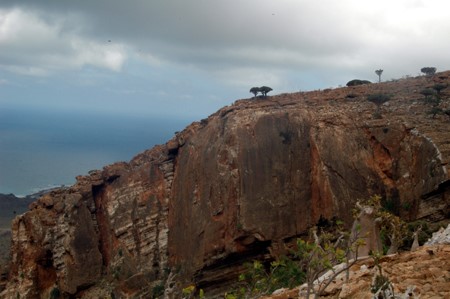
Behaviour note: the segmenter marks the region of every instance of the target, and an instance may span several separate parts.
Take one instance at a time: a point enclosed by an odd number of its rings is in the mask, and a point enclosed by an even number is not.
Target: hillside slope
[[[409,290],[413,290],[414,296],[404,298],[450,298],[450,245],[436,245],[434,246],[422,246],[417,251],[411,252],[403,252],[399,254],[383,257],[380,262],[384,275],[388,277],[393,286],[394,291],[396,295],[403,295]],[[374,294],[370,292],[373,279],[378,270],[375,266],[373,260],[369,258],[358,262],[350,269],[350,277],[348,281],[345,281],[344,274],[327,288],[324,295],[318,298],[372,299]],[[262,297],[261,299],[289,299],[300,298],[298,289],[292,290],[285,290],[276,295]]]
[[[430,77],[421,77],[376,84],[240,100],[203,120],[192,124],[165,144],[138,155],[128,163],[117,163],[77,178],[77,183],[71,188],[51,192],[32,204],[31,210],[13,220],[12,257],[8,282],[2,296],[8,298],[47,298],[52,291],[66,296],[92,298],[104,294],[122,297],[147,296],[162,285],[168,269],[176,272],[180,285],[194,284],[210,293],[219,292],[236,279],[244,261],[257,258],[264,259],[283,253],[285,243],[303,234],[321,218],[341,218],[350,226],[352,209],[357,199],[363,199],[375,194],[382,194],[389,206],[406,220],[423,219],[438,221],[449,217],[449,194],[450,122],[447,115],[440,114],[433,118],[428,112],[431,108],[419,91],[436,83],[450,83],[450,71]],[[367,95],[380,92],[390,94],[393,98],[381,107],[382,119],[374,118],[375,105],[366,100]],[[442,109],[449,109],[450,88],[442,91]]]
[[[345,273],[338,275],[319,298],[354,299],[364,299],[362,298],[372,299],[374,295],[371,291],[375,276],[379,275],[381,269],[383,276],[387,277],[390,284],[395,295],[401,298],[420,298],[424,299],[433,298],[450,298],[450,224],[445,230],[443,226],[427,241],[425,245],[414,250],[382,257],[377,265],[371,257],[365,258],[358,261],[350,268],[348,281]],[[288,299],[301,298],[306,286],[305,285],[291,290],[279,290],[274,293],[278,294],[263,297],[260,299]]]

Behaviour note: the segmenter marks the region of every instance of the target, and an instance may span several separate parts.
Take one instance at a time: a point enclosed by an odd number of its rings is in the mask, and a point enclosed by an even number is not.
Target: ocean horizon
[[[193,120],[184,120],[159,117],[128,116],[77,112],[51,112],[22,109],[0,109],[0,194],[12,194],[21,197],[58,186],[69,186],[75,183],[75,177],[79,175],[86,175],[90,170],[101,169],[105,166],[120,161],[129,161],[137,154],[156,145],[165,143],[173,136],[174,132],[183,130]]]

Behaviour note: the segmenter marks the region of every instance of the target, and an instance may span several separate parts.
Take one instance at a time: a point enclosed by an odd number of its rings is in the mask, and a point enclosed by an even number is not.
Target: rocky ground
[[[432,244],[419,247],[416,251],[410,252],[403,252],[398,254],[382,257],[380,263],[384,275],[388,277],[394,288],[395,294],[404,298],[416,298],[427,299],[450,298],[450,225],[446,230],[439,235],[439,241],[435,241],[427,242]],[[341,275],[326,289],[326,293],[319,298],[346,298],[371,299],[374,295],[370,292],[374,276],[378,271],[372,258],[368,258],[358,261],[350,270],[350,277],[348,281],[345,281],[345,276]],[[265,299],[285,299],[304,298],[299,295],[299,287],[297,289],[282,291],[275,295],[263,297]]]

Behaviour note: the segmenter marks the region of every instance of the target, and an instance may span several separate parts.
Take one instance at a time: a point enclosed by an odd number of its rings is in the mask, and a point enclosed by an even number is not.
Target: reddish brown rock
[[[210,292],[225,287],[236,275],[245,260],[265,257],[282,249],[285,242],[300,235],[323,218],[339,217],[349,224],[355,201],[378,193],[385,198],[390,207],[406,219],[431,218],[438,220],[448,216],[448,162],[450,155],[450,123],[445,115],[430,117],[418,91],[432,83],[421,77],[407,80],[347,88],[273,96],[262,99],[241,100],[221,110],[199,123],[193,123],[167,143],[140,154],[128,163],[118,163],[79,177],[74,187],[54,192],[32,204],[32,210],[14,220],[11,270],[8,284],[2,296],[13,299],[18,292],[24,298],[43,298],[56,288],[63,294],[92,298],[111,292],[117,295],[149,295],[153,286],[161,283],[166,268],[179,269],[178,278],[181,282],[194,283]],[[394,96],[382,109],[383,119],[373,119],[374,106],[363,97],[382,88]],[[447,73],[441,73],[435,80],[449,81]]]

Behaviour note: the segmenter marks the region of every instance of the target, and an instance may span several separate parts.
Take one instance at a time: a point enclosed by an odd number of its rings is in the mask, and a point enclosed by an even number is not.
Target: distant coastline
[[[101,169],[105,166],[120,161],[128,161],[139,153],[156,145],[165,143],[173,136],[174,132],[182,130],[190,122],[186,120],[160,117],[150,117],[123,116],[74,111],[41,111],[17,109],[0,109],[0,176],[0,194],[13,194],[17,197],[23,198],[56,187],[69,186],[75,183],[75,176],[84,175],[94,169]]]
[[[40,196],[46,193],[39,193],[22,198],[17,197],[13,194],[0,194],[0,230],[10,230],[11,222],[15,216],[25,213],[28,209],[29,204],[34,201]]]
[[[50,185],[46,187],[40,188],[36,188],[32,189],[31,193],[26,195],[10,193],[14,196],[21,199],[26,198],[37,199],[43,195],[52,191],[63,188],[69,187],[72,185],[67,185],[64,184],[60,185]],[[1,194],[0,192],[0,196],[6,194]]]
[[[17,196],[13,194],[4,194],[0,193],[0,230],[9,230],[11,222],[15,216],[25,213],[28,209],[29,204],[30,204],[42,196],[52,191],[62,188],[69,187],[64,185],[59,186],[55,186],[48,188],[40,190],[37,192],[21,197]]]

